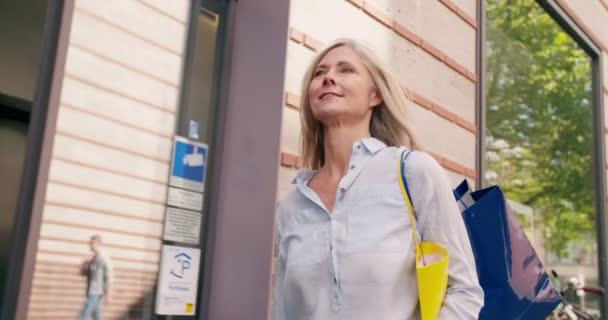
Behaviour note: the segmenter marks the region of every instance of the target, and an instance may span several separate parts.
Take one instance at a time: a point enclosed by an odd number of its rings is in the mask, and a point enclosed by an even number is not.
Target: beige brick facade
[[[187,0],[174,1],[134,0],[102,1],[78,0],[75,4],[53,148],[28,315],[28,319],[73,319],[84,303],[86,283],[77,270],[90,253],[88,242],[92,234],[101,234],[108,254],[112,257],[114,269],[113,303],[105,309],[106,319],[118,319],[129,314],[142,316],[142,312],[151,312],[152,306],[143,306],[145,296],[151,294],[157,275],[163,226],[169,164],[181,83],[189,7]]]

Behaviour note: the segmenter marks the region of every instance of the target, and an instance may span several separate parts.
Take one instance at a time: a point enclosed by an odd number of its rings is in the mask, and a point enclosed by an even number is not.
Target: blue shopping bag
[[[551,281],[532,245],[520,225],[514,213],[509,206],[500,188],[495,185],[472,193],[466,179],[453,191],[459,204],[468,233],[475,258],[479,281],[484,291],[485,298],[484,305],[478,317],[482,320],[545,319],[560,302],[560,294]]]

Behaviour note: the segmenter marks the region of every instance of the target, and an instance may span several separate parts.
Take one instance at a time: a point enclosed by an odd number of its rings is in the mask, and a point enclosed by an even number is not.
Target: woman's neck
[[[350,158],[352,153],[352,146],[357,141],[371,136],[368,127],[357,128],[338,126],[326,126],[324,134],[324,165],[319,171],[326,175],[329,179],[338,181],[348,172]]]

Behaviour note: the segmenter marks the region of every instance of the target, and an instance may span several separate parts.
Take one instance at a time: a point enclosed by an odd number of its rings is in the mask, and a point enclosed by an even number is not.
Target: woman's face
[[[355,123],[362,121],[370,121],[372,108],[382,101],[373,82],[371,75],[357,54],[350,47],[342,46],[330,50],[320,61],[313,72],[313,77],[309,87],[309,99],[313,117],[328,126],[334,123],[344,124]]]

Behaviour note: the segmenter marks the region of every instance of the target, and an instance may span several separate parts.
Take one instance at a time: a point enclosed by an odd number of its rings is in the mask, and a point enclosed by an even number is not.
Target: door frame
[[[46,189],[58,109],[74,4],[74,0],[49,1],[43,33],[40,62],[30,116],[28,135],[20,188],[17,203],[7,271],[7,279],[3,294],[3,308],[1,315],[2,320],[26,319],[34,272],[35,258],[39,236],[43,205]]]

